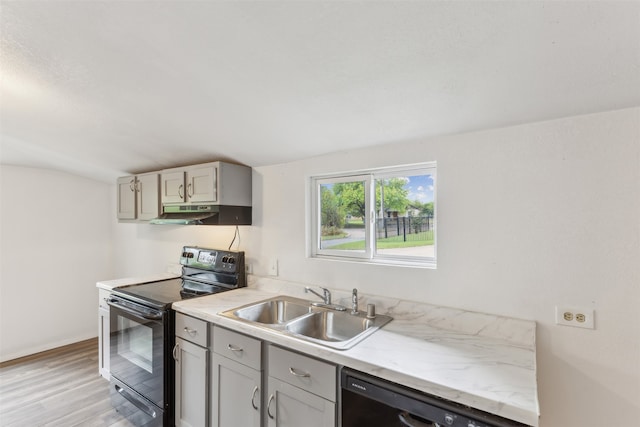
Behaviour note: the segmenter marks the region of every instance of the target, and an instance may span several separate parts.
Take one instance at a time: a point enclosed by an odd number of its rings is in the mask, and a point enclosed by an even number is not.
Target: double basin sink
[[[338,311],[331,307],[336,306],[317,306],[306,300],[287,296],[279,296],[239,307],[220,313],[222,316],[247,323],[301,339],[341,350],[348,349],[368,336],[393,319],[389,316],[383,315],[368,317],[366,313],[360,312],[352,314],[350,310]]]

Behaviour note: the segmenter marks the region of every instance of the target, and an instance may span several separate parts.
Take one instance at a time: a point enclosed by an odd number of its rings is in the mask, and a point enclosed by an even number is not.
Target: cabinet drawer
[[[269,346],[269,352],[268,371],[270,376],[290,384],[334,402],[336,401],[336,368],[334,365],[324,362],[274,346]]]
[[[175,335],[179,337],[203,347],[207,347],[208,343],[207,322],[202,320],[191,317],[180,313],[176,313],[175,325]]]
[[[222,327],[214,326],[213,331],[213,351],[223,356],[257,370],[261,370],[261,341],[257,339],[231,331]]]

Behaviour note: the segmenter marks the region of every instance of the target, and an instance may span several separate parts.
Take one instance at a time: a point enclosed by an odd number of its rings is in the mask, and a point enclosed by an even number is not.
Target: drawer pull
[[[172,353],[173,357],[176,362],[179,362],[179,355],[178,357],[179,351],[179,343],[176,343],[174,346]]]
[[[274,400],[274,394],[271,394],[268,401],[267,410],[268,417],[271,419],[275,419],[273,415],[272,415],[270,410],[272,401]]]
[[[188,333],[189,335],[194,336],[197,334],[197,330],[193,329],[191,329],[185,326],[184,329],[184,331]]]
[[[255,403],[255,398],[259,388],[258,386],[255,386],[253,390],[251,401],[251,404],[254,409],[257,410],[259,409],[257,405]]]
[[[306,372],[302,372],[292,367],[290,367],[289,370],[291,374],[297,377],[303,378],[307,378],[311,376],[310,374]]]
[[[227,346],[228,350],[235,352],[242,352],[244,351],[243,348],[235,346],[231,344],[228,344]]]

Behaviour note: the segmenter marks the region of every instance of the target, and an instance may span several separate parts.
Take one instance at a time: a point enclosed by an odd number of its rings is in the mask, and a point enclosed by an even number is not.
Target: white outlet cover
[[[588,329],[595,329],[595,310],[588,308],[584,308],[565,306],[555,306],[555,314],[556,324],[564,326],[569,326]],[[569,321],[565,317],[565,313],[568,313]]]
[[[278,262],[277,258],[272,258],[269,263],[269,275],[272,276],[278,276]]]

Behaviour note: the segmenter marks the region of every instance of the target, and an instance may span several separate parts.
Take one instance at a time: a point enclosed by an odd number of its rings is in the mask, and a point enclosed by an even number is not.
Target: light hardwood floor
[[[133,425],[117,413],[111,406],[109,398],[108,382],[98,374],[98,343],[96,338],[40,353],[0,364],[0,427],[48,426],[133,427]]]

